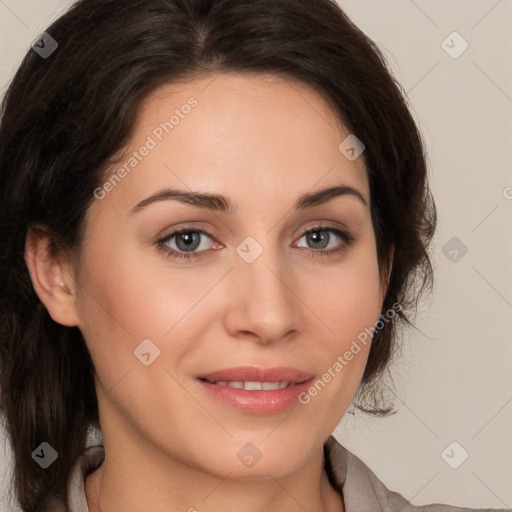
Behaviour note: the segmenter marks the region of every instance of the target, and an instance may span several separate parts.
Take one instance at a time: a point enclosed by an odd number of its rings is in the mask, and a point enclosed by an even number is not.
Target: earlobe
[[[68,263],[62,255],[54,255],[50,249],[51,245],[51,237],[47,230],[36,228],[30,228],[27,234],[25,246],[25,259],[30,275],[34,289],[43,304],[54,321],[60,324],[71,327],[79,325],[76,308],[76,299],[74,291],[74,285]]]

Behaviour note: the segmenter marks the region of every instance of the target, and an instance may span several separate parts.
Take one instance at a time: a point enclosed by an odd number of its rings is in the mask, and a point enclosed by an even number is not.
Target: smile
[[[283,381],[284,382],[270,382],[248,381],[207,381],[213,384],[235,388],[242,389],[249,391],[262,390],[273,390],[282,389],[287,387],[291,385],[295,385],[295,383]]]

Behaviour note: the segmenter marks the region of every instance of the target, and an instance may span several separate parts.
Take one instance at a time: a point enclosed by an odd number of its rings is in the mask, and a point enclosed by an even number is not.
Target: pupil
[[[199,238],[198,234],[193,232],[183,232],[185,233],[181,233],[179,237],[177,238],[176,243],[179,249],[182,250],[190,251],[191,249],[192,244],[198,240]],[[184,242],[184,247],[180,247],[180,242]],[[196,247],[192,247],[192,251],[194,248],[198,248]]]
[[[312,240],[314,245],[315,244],[323,242],[321,241],[326,241],[328,238],[327,232],[323,231],[314,231],[310,233],[310,240]]]

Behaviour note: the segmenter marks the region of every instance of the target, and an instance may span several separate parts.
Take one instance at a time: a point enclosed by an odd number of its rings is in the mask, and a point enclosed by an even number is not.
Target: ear
[[[388,256],[389,260],[389,264],[387,268],[383,270],[381,277],[381,300],[383,303],[388,288],[391,272],[393,267],[394,253],[395,248],[392,244],[389,249]]]
[[[70,327],[77,326],[79,322],[76,307],[75,285],[69,265],[63,255],[54,255],[51,250],[52,245],[51,234],[45,229],[36,227],[28,229],[25,245],[25,259],[35,291],[53,320],[58,323]]]

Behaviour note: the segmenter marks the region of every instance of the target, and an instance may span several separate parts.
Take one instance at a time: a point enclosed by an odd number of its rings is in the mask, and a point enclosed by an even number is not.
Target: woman
[[[1,210],[1,380],[2,406],[15,458],[14,491],[23,511],[247,511],[464,510],[444,505],[416,507],[391,491],[361,462],[330,435],[356,395],[356,406],[372,414],[387,414],[391,408],[380,402],[379,378],[390,359],[399,322],[409,323],[421,292],[431,285],[432,271],[427,251],[435,226],[435,207],[428,188],[422,139],[378,48],[330,0],[132,0],[80,0],[49,28],[26,57],[5,96],[0,134]]]

